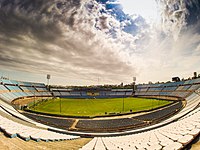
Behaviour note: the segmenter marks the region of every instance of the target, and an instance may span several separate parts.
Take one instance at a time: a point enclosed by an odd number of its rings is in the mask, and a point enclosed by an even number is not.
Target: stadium
[[[1,95],[0,93],[1,101],[1,121],[0,125],[2,133],[11,138],[19,138],[27,142],[33,140],[38,142],[43,141],[58,142],[64,140],[74,140],[84,138],[93,139],[81,148],[86,150],[91,149],[178,149],[186,149],[199,138],[200,128],[199,116],[200,88],[200,78],[194,77],[194,79],[164,83],[135,85],[133,89],[100,89],[96,88],[80,89],[68,89],[48,88],[44,83],[37,83],[17,81],[13,80],[1,79]],[[87,115],[78,116],[76,113],[72,116],[66,116],[59,112],[50,114],[39,111],[37,113],[37,107],[48,105],[47,102],[52,103],[56,108],[55,100],[69,101],[69,99],[77,104],[77,99],[85,102],[90,101],[99,105],[99,101],[113,101],[117,104],[116,99],[126,99],[126,97],[133,97],[127,101],[133,101],[134,107],[141,106],[143,101],[151,101],[147,105],[154,106],[154,102],[156,107],[147,108],[142,106],[143,109],[129,112],[124,111],[124,113],[115,112],[110,108],[112,113],[99,116],[97,115],[92,117]],[[132,98],[136,97],[135,98],[142,103],[138,103]],[[68,105],[68,103],[64,104],[62,101],[62,105]],[[81,112],[81,108],[77,111]]]
[[[200,150],[200,69],[200,0],[194,0],[71,0],[0,0],[0,150],[106,150]]]

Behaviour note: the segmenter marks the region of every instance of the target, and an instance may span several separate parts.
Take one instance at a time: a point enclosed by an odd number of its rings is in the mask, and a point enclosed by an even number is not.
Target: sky
[[[138,14],[145,18],[148,22],[152,22],[160,20],[159,19],[157,4],[155,0],[120,0],[119,2],[122,4],[124,12],[131,15],[136,14]]]
[[[177,76],[181,78],[187,78],[193,75],[194,71],[200,73],[199,64],[200,66],[200,7],[199,0],[193,0],[189,1],[181,0],[150,0],[146,1],[138,0],[76,0],[53,0],[49,1],[41,0],[0,0],[0,76],[5,76],[11,79],[46,83],[46,75],[50,73],[51,77],[50,84],[67,85],[86,85],[131,83],[134,76],[137,78],[137,83],[144,83],[162,81],[169,81],[172,77]]]

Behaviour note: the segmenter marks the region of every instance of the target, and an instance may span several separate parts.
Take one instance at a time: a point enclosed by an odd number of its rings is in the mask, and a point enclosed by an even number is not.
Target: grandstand
[[[5,100],[10,103],[14,100],[16,100],[20,98],[33,97],[50,97],[53,95],[46,89],[45,84],[41,83],[40,83],[22,82],[10,80],[1,79],[0,82],[0,99],[1,97],[4,101]]]
[[[12,106],[13,101],[18,99],[22,99],[30,97],[52,97],[51,93],[49,92],[44,84],[39,83],[21,82],[9,80],[2,80],[4,79],[0,80],[0,99],[1,97],[0,104],[0,125],[1,131],[2,131],[8,136],[12,138],[16,137],[20,137],[26,141],[33,140],[37,141],[37,142],[41,140],[46,141],[50,141],[69,140],[79,138],[79,136],[72,136],[64,134],[48,131],[48,126],[43,125],[28,118],[22,115],[14,108]],[[17,117],[17,122],[16,120]]]
[[[153,84],[139,85],[137,86],[137,90],[135,94],[136,96],[140,96],[157,97],[165,97],[163,98],[169,97],[184,98],[186,97],[196,90],[200,87],[199,82],[200,84],[200,78],[198,78],[196,79],[191,80],[176,82],[172,82],[161,84]]]
[[[101,98],[106,98],[110,97],[114,98],[125,97],[130,97],[133,93],[133,89],[105,89],[93,88],[81,89],[77,89],[71,90],[73,89],[59,88],[51,88],[51,90],[53,94],[55,97],[72,98],[94,98],[92,97]]]
[[[200,78],[176,82],[152,84],[141,84],[136,86],[136,91],[129,89],[73,89],[57,88],[47,89],[44,83],[35,83],[18,81],[1,79],[0,82],[0,128],[3,133],[11,138],[15,138],[17,137],[26,141],[34,140],[38,142],[41,141],[51,142],[75,139],[78,139],[82,137],[94,137],[89,143],[82,147],[82,150],[115,149],[168,149],[183,149],[189,147],[191,143],[199,137],[200,129],[200,109],[199,105],[200,101]],[[173,101],[173,103],[167,106],[147,112],[130,116],[124,116],[117,118],[84,119],[55,117],[24,112],[21,112],[18,102],[30,99],[33,101],[36,98],[48,99],[53,97],[82,98],[91,98],[95,96],[99,98],[113,97],[111,98],[122,97],[128,97],[132,96],[139,97],[164,99]]]

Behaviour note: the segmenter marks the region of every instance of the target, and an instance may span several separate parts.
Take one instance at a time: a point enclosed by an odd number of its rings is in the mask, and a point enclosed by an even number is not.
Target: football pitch
[[[136,98],[130,97],[132,98],[116,98],[96,99],[71,99],[67,98],[53,99],[39,103],[35,106],[30,107],[30,109],[37,112],[41,112],[51,114],[58,114],[70,116],[83,116],[92,117],[96,116],[103,115],[122,113],[136,112],[139,111],[148,110],[160,107],[172,103],[172,101],[160,100],[154,99]]]

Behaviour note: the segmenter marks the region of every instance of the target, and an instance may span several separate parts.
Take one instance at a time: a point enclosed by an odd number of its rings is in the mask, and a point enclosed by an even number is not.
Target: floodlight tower
[[[49,75],[51,74],[47,74],[47,86],[49,86],[49,81],[51,76]]]
[[[136,88],[136,84],[135,86],[136,81],[136,77],[133,77],[133,95],[134,95]]]

